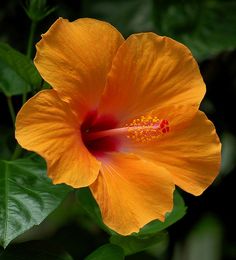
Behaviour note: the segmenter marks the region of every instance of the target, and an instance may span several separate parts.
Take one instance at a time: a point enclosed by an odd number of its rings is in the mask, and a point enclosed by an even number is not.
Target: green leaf
[[[0,161],[0,202],[1,200],[0,209],[0,245],[5,247],[16,237],[32,227],[32,226],[40,224],[62,201],[70,190],[70,188],[64,185],[52,185],[50,180],[46,175],[46,168],[45,164],[42,160],[22,159],[12,161]]]
[[[167,35],[176,39],[188,46],[199,61],[203,60],[224,51],[236,48],[236,27],[232,25],[236,25],[236,5],[235,1],[203,0],[198,1],[192,1],[180,2],[175,1],[166,7],[159,6],[159,8],[165,8],[165,11],[161,18],[161,28],[159,28],[161,33]]]
[[[173,38],[183,43],[189,47],[195,57],[200,61],[218,54],[224,51],[231,50],[236,48],[236,2],[232,0],[227,1],[215,0],[195,0],[183,1],[171,0],[167,1],[159,0],[149,0],[145,1],[139,0],[133,0],[129,1],[123,0],[116,0],[112,1],[106,0],[96,1],[88,0],[84,0],[83,4],[85,16],[101,19],[109,22],[121,31],[124,37],[136,32],[152,31],[161,35],[165,35]]]
[[[107,259],[116,260],[123,260],[124,258],[124,254],[122,248],[119,247],[119,246],[111,244],[107,244],[100,247],[95,251],[84,259],[87,260],[109,260]]]
[[[30,88],[29,84],[28,84],[13,70],[7,66],[6,66],[5,62],[4,64],[0,58],[0,91],[1,91],[7,96],[17,95],[20,94],[24,93],[24,91],[29,92]]]
[[[90,188],[81,188],[77,190],[76,193],[77,198],[80,205],[91,218],[92,219],[94,220],[97,225],[110,234],[113,234],[113,230],[112,232],[103,222],[100,210],[98,206],[89,189]]]
[[[5,95],[10,96],[14,95],[23,94],[24,92],[28,92],[37,87],[41,84],[41,78],[39,74],[31,60],[24,55],[19,52],[8,45],[4,43],[0,43],[0,89]]]
[[[0,259],[3,260],[24,260],[28,259],[41,260],[73,260],[73,258],[58,245],[45,241],[29,241],[31,242],[27,242],[10,246],[6,249],[1,251],[1,248],[0,251]]]
[[[175,189],[174,196],[174,207],[172,211],[172,212],[166,214],[166,218],[164,222],[158,221],[160,220],[155,220],[146,225],[142,228],[138,234],[139,235],[151,235],[161,231],[165,229],[173,224],[179,220],[185,215],[186,211],[186,207],[182,198],[180,194]]]
[[[125,255],[130,255],[144,250],[151,246],[155,245],[161,242],[162,242],[168,238],[168,236],[166,232],[159,232],[159,233],[149,236],[142,235],[136,236],[131,236],[133,235],[127,236],[115,235],[111,236],[110,241],[113,244],[115,244],[123,248]]]
[[[113,24],[117,28],[121,31],[124,36],[128,36],[135,32],[152,31],[156,28],[154,22],[152,18],[153,10],[153,0],[145,0],[147,1],[139,0],[112,0],[114,1],[104,0],[97,1],[89,0],[83,0],[83,5],[86,16],[104,20]]]

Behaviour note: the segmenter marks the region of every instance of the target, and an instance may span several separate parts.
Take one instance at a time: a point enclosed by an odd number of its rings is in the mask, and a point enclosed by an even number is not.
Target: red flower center
[[[98,115],[97,111],[90,111],[85,118],[84,122],[82,123],[81,128],[82,139],[87,149],[96,157],[102,157],[104,156],[106,152],[111,152],[118,151],[118,150],[120,146],[120,141],[118,136],[116,135],[107,135],[109,136],[99,135],[101,132],[108,130],[117,128],[118,122],[113,116],[109,115]]]

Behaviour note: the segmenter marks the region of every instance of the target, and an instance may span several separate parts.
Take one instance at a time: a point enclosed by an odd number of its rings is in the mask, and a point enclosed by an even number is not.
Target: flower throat
[[[137,118],[121,127],[118,127],[118,122],[113,117],[108,115],[98,116],[96,112],[92,112],[85,118],[84,122],[81,127],[82,138],[86,147],[87,147],[89,151],[95,155],[101,155],[106,152],[118,151],[122,139],[126,138],[134,142],[143,143],[148,143],[158,138],[162,135],[167,133],[170,131],[169,124],[168,120],[150,116],[142,116],[139,118]]]

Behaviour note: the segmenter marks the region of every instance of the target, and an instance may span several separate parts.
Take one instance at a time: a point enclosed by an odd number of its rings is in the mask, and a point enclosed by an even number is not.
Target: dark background
[[[189,46],[199,63],[202,75],[207,86],[207,92],[201,108],[214,123],[223,144],[223,156],[221,173],[213,185],[201,197],[195,197],[186,193],[182,193],[188,208],[186,216],[181,220],[168,229],[169,233],[169,241],[162,242],[163,244],[141,253],[126,258],[131,259],[216,260],[231,260],[236,259],[235,212],[235,203],[236,177],[235,173],[236,153],[235,105],[236,101],[236,34],[235,1],[154,1],[150,0],[112,1],[94,1],[90,0],[78,1],[61,1],[49,1],[49,6],[58,6],[55,11],[38,24],[35,39],[36,43],[40,38],[40,34],[46,32],[52,23],[60,16],[67,18],[71,21],[83,17],[93,17],[110,22],[120,30],[126,37],[132,33],[144,31],[153,31],[162,35],[166,35],[178,40]],[[104,233],[73,207],[73,194],[53,215],[38,228],[33,229],[18,240],[19,244],[10,246],[12,252],[28,251],[30,256],[32,247],[39,251],[48,248],[66,251],[75,259],[82,259],[98,247],[108,241],[108,236]],[[6,42],[25,54],[30,26],[30,21],[23,10],[21,1],[8,0],[0,2],[0,41]],[[0,93],[0,122],[7,127],[11,125],[4,95]],[[18,107],[18,98],[17,95],[14,99],[14,105]],[[67,213],[68,204],[72,209]],[[36,241],[23,242],[29,240],[38,240]]]

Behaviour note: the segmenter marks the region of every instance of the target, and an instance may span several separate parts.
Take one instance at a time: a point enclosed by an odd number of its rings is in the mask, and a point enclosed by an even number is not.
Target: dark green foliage
[[[225,53],[236,48],[236,3],[232,0],[169,0],[111,0],[54,1],[58,8],[48,7],[45,0],[33,0],[24,2],[25,10],[37,30],[30,43],[37,41],[40,37],[60,15],[71,20],[83,17],[92,17],[112,23],[126,37],[135,32],[151,31],[176,39],[189,47],[200,64],[202,73],[207,85],[207,97],[201,107],[215,123],[223,142],[223,154],[222,173],[216,182],[218,193],[212,185],[211,191],[206,191],[198,201],[184,193],[189,208],[187,216],[180,220],[186,214],[186,207],[179,193],[175,191],[173,211],[167,214],[165,222],[155,220],[143,227],[140,231],[129,236],[121,236],[111,230],[103,223],[100,211],[88,187],[75,191],[78,205],[73,199],[61,207],[59,206],[72,188],[62,185],[53,185],[47,176],[45,162],[38,157],[32,156],[10,161],[15,148],[14,129],[9,127],[8,115],[5,99],[16,95],[32,95],[40,89],[50,87],[47,83],[43,82],[32,61],[17,50],[25,50],[26,40],[29,34],[29,18],[23,19],[24,11],[16,0],[1,1],[0,20],[1,24],[0,37],[0,112],[0,244],[7,249],[0,248],[0,260],[26,260],[30,259],[41,260],[63,260],[82,259],[87,255],[86,260],[110,259],[114,260],[129,259],[171,259],[180,260],[195,256],[199,259],[199,251],[207,245],[207,254],[200,254],[202,260],[206,260],[227,259],[235,259],[235,238],[233,230],[235,215],[232,210],[232,199],[234,198],[235,174],[235,128],[232,113],[235,109],[235,77],[236,73],[235,52]],[[53,218],[68,220],[68,226],[62,221],[56,221],[58,231],[49,238],[43,233],[42,238],[53,241],[53,243],[29,241],[25,243],[15,244],[13,240],[35,225],[42,227],[42,222],[47,221],[49,214],[58,208],[58,213]],[[161,245],[163,241],[169,246],[165,256],[158,258],[156,250],[152,251],[150,247]],[[15,113],[20,107],[22,97],[13,97]],[[89,241],[89,252],[79,252],[77,245],[81,244],[81,248],[85,247],[85,241]],[[205,218],[208,211],[214,211],[215,217]],[[47,16],[45,23],[35,24]],[[72,242],[71,229],[76,230]],[[148,253],[139,253],[148,249]],[[22,157],[28,153],[21,153]],[[222,238],[224,227],[224,241]],[[167,227],[170,235],[166,232]]]
[[[42,160],[22,159],[14,161],[0,161],[0,185],[1,189],[0,194],[0,245],[6,247],[9,243],[12,240],[34,225],[38,225],[54,210],[55,210],[65,197],[70,190],[70,188],[63,185],[52,185],[46,174],[46,169],[45,164]]]
[[[118,260],[122,260],[124,259],[124,255],[123,251],[119,246],[111,244],[107,244],[100,247],[95,251],[84,259],[87,260],[103,260],[107,259]]]
[[[18,95],[27,92],[31,91],[36,88],[41,84],[41,78],[34,65],[31,60],[21,53],[11,47],[7,44],[3,43],[0,43],[0,90],[7,96]]]

